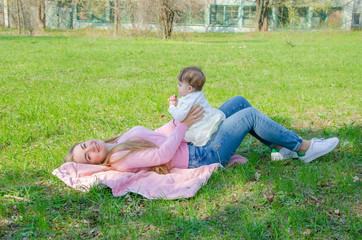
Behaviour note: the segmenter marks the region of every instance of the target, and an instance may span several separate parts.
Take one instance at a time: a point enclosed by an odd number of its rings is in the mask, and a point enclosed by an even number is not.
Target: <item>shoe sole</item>
[[[279,161],[291,159],[296,159],[299,157],[294,157],[292,156],[288,157],[284,157],[284,156],[278,153],[271,153],[271,160],[274,161]]]
[[[271,160],[274,161],[279,161],[287,159],[288,158],[285,158],[281,155],[278,153],[271,153]]]
[[[333,150],[335,149],[339,142],[339,141],[338,137],[337,140],[335,144],[334,143],[333,147],[330,148],[323,152],[321,152],[311,157],[307,160],[308,159],[303,159],[303,157],[299,158],[305,163],[308,163],[322,156],[327,154]]]

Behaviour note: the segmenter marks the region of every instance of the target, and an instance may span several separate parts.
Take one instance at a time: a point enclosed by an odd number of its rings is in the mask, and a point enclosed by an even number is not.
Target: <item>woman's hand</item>
[[[182,122],[183,123],[187,125],[189,127],[195,123],[203,119],[205,110],[204,112],[204,110],[203,107],[198,104],[193,106],[186,117]]]

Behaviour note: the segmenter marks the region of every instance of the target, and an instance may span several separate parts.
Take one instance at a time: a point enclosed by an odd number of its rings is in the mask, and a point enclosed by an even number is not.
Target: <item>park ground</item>
[[[117,38],[65,32],[49,32],[45,35],[36,37],[18,36],[12,32],[3,30],[0,36],[0,148],[1,152],[0,173],[0,238],[40,239],[92,239],[96,238],[113,239],[121,238],[130,239],[359,239],[362,233],[361,216],[361,130],[362,32],[291,32],[229,34],[225,33],[191,34],[175,34],[173,40],[163,41],[154,36],[128,36]],[[170,120],[167,98],[176,92],[176,76],[182,68],[191,65],[201,66],[207,77],[204,92],[212,106],[217,107],[232,96],[243,95],[255,107],[276,121],[307,139],[339,137],[340,143],[333,152],[309,164],[296,160],[270,162],[270,149],[248,136],[236,152],[250,159],[247,164],[216,172],[193,198],[174,200],[149,200],[135,194],[115,198],[109,189],[94,187],[87,193],[79,192],[68,187],[50,173],[64,162],[64,155],[75,142],[95,138],[105,138],[116,135],[140,124],[153,130]]]

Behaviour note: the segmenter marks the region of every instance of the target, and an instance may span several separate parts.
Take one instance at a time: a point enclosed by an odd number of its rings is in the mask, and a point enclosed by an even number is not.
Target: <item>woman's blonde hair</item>
[[[101,164],[111,168],[113,167],[111,165],[125,158],[129,155],[137,151],[141,151],[147,149],[153,148],[157,148],[159,147],[155,144],[149,141],[142,139],[138,140],[130,140],[120,143],[113,147],[107,155],[103,162]],[[167,164],[161,164],[163,165],[156,166],[149,168],[153,171],[154,171],[159,174],[165,174],[169,173],[169,168]],[[127,151],[129,152],[122,157],[116,160],[117,161],[110,162],[110,158],[113,153],[119,152],[120,151]],[[66,161],[69,162],[74,162],[73,154],[74,148],[80,143],[77,143],[71,147],[66,156]],[[120,138],[122,134],[118,135],[118,136],[104,140],[105,143],[114,143]]]

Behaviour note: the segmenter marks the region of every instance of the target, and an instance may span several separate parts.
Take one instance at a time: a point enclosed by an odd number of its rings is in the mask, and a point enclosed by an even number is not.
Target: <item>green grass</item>
[[[153,37],[128,39],[53,36],[29,37],[6,34],[0,35],[0,147],[1,151],[0,174],[0,238],[92,238],[171,239],[358,239],[362,235],[361,214],[361,169],[361,116],[362,36],[360,32],[309,32],[288,34],[279,33],[217,34],[176,34],[174,40],[162,41]],[[247,164],[213,174],[208,183],[193,198],[173,201],[163,200],[148,200],[138,195],[129,194],[124,197],[113,197],[110,190],[95,187],[88,193],[81,193],[67,187],[50,172],[61,165],[66,151],[76,142],[93,138],[101,139],[115,135],[137,125],[155,129],[170,120],[167,98],[176,92],[176,76],[182,68],[191,65],[199,65],[208,77],[203,91],[213,107],[217,107],[232,96],[243,95],[258,109],[305,138],[339,136],[340,144],[333,152],[307,165],[297,161],[269,162],[269,149],[248,136],[237,151],[249,159]],[[260,181],[255,179],[255,172],[261,173]],[[9,195],[25,199],[8,198]]]

